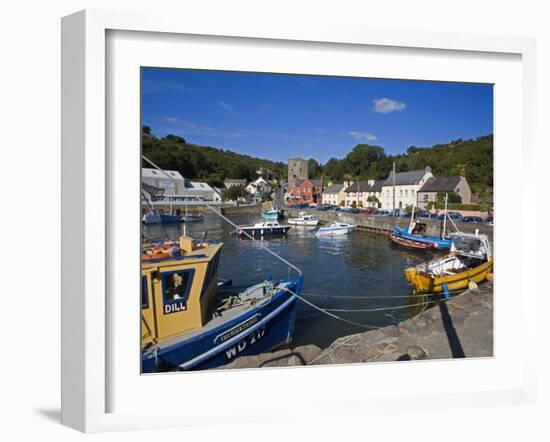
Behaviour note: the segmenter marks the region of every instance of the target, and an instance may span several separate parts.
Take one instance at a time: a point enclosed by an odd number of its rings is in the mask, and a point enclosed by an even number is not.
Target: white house
[[[227,189],[233,186],[238,185],[246,186],[247,182],[246,183],[246,179],[225,179],[224,181],[224,185],[226,189]]]
[[[349,186],[345,190],[345,205],[350,208],[354,204],[359,207],[378,207],[378,204],[374,201],[372,201],[372,197],[376,197],[379,202],[381,198],[382,185],[385,180],[380,180],[378,181],[372,180],[367,181],[351,182]]]
[[[246,191],[253,195],[254,195],[258,192],[264,192],[268,193],[271,189],[269,183],[262,177],[260,177],[254,181],[250,183],[246,186]]]
[[[408,205],[412,205],[416,203],[417,199],[417,194],[427,180],[433,176],[431,168],[427,165],[425,169],[407,172],[396,173],[394,179],[392,171],[381,187],[381,196],[382,209],[391,211],[394,207],[394,183],[395,185],[395,209],[403,209]]]
[[[334,183],[333,185],[331,182],[322,194],[322,204],[334,205],[339,206],[341,202],[345,200],[345,190],[346,186],[343,184]]]

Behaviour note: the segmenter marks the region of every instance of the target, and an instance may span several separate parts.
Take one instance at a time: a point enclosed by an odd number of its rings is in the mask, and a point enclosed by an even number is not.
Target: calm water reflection
[[[316,238],[311,228],[293,227],[286,237],[265,240],[264,244],[302,270],[305,277],[303,295],[309,300],[324,308],[343,309],[363,309],[420,303],[422,298],[412,298],[403,271],[408,266],[414,265],[430,258],[430,256],[395,248],[384,235],[358,231],[341,238]],[[264,280],[269,273],[275,278],[287,278],[289,274],[287,266],[263,251],[258,243],[245,239],[239,239],[233,232],[234,228],[215,215],[207,214],[204,222],[186,224],[187,233],[196,238],[215,239],[224,242],[218,276],[232,280],[235,285],[251,284]],[[314,344],[324,348],[338,337],[358,332],[362,329],[336,321],[299,301],[294,338],[294,345]],[[378,326],[393,324],[419,312],[421,306],[405,309],[375,312],[347,312],[338,314],[356,322]],[[164,232],[160,226],[144,226],[143,231],[148,237],[161,238]],[[171,238],[175,239],[183,233],[184,225],[163,226]],[[244,215],[231,217],[236,224],[248,224],[259,220],[258,216]],[[373,296],[380,299],[367,299]]]

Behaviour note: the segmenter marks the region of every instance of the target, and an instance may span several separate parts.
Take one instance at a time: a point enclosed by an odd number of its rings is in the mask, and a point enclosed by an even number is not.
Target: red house
[[[296,180],[296,186],[289,190],[288,202],[291,204],[322,204],[322,181],[315,179],[308,179],[306,180]]]

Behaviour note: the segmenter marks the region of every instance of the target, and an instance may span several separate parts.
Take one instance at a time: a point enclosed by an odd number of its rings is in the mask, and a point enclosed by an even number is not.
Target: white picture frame
[[[115,410],[109,402],[109,395],[114,386],[108,372],[113,355],[108,336],[112,321],[108,297],[111,257],[108,245],[112,238],[110,204],[110,158],[107,149],[110,135],[105,128],[110,114],[107,104],[108,82],[106,75],[108,50],[107,37],[108,32],[136,32],[167,36],[216,36],[220,38],[280,42],[290,45],[299,43],[337,45],[341,47],[375,47],[381,50],[400,47],[403,51],[419,49],[441,52],[467,52],[481,59],[490,53],[519,57],[521,66],[521,109],[520,134],[521,176],[526,177],[535,157],[534,123],[535,79],[535,45],[533,39],[408,31],[393,31],[310,23],[306,26],[241,22],[218,22],[199,17],[183,22],[176,17],[156,16],[150,14],[87,10],[65,17],[62,22],[62,358],[62,424],[85,432],[195,425],[207,425],[212,419],[200,404],[184,416],[176,410]],[[535,394],[535,369],[532,357],[535,339],[535,323],[521,316],[514,321],[520,322],[525,350],[512,378],[497,387],[449,392],[430,391],[425,394],[410,392],[377,395],[376,404],[367,395],[360,392],[355,395],[328,393],[327,397],[311,397],[304,402],[269,408],[269,403],[260,411],[239,417],[235,414],[219,415],[217,422],[241,422],[291,418],[371,413],[375,410],[399,411],[410,409],[412,404],[416,410],[492,405],[533,403]],[[520,293],[516,294],[518,310],[536,301],[535,278],[522,278]],[[534,243],[527,241],[526,230],[518,230],[521,244],[519,253],[523,261],[534,254]],[[382,376],[379,369],[358,365],[346,368],[346,376],[359,377],[368,370],[371,375]],[[248,371],[231,373],[233,383],[244,385],[255,377]],[[264,369],[263,379],[268,376],[300,377],[299,372]],[[536,191],[522,193],[522,206],[536,208]],[[313,368],[318,375],[324,369],[326,374],[337,376],[339,367]],[[409,370],[426,371],[432,362],[421,362]],[[438,369],[453,370],[453,362],[438,362]],[[496,294],[506,293],[507,287],[496,282]],[[496,328],[503,327],[496,305]],[[208,378],[214,382],[221,380],[222,371]],[[194,383],[199,383],[203,373],[192,374]],[[521,214],[520,223],[528,225],[527,214]],[[139,156],[128,160],[139,166]],[[389,365],[385,365],[386,372],[394,369]],[[521,272],[526,275],[527,268],[523,265]],[[496,257],[500,253],[497,242]]]

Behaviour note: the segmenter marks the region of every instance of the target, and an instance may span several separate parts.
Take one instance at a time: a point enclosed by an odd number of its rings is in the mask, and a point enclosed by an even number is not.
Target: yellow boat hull
[[[420,271],[417,267],[412,267],[405,270],[405,275],[408,281],[414,288],[417,293],[439,293],[443,292],[443,285],[446,284],[449,291],[454,291],[466,289],[470,281],[477,283],[484,281],[493,267],[493,256],[489,261],[479,266],[460,273],[438,277],[435,277]]]

